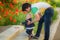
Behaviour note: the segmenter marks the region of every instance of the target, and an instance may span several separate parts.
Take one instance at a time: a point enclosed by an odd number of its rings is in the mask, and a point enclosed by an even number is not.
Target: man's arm
[[[36,14],[34,20],[33,19],[32,23],[36,22],[40,20],[40,18],[38,14]]]
[[[34,20],[33,19],[32,23],[37,22],[39,21],[41,17],[40,13],[38,13],[37,15],[36,13]]]
[[[37,22],[39,21],[41,17],[40,13],[37,13],[35,16],[34,20],[32,22],[28,21],[28,25],[32,23]]]

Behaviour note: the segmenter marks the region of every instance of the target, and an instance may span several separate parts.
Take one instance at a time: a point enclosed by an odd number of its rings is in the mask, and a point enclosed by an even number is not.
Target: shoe
[[[38,37],[34,36],[31,37],[34,39],[38,39]]]
[[[27,36],[29,37],[29,40],[32,40],[32,35]]]

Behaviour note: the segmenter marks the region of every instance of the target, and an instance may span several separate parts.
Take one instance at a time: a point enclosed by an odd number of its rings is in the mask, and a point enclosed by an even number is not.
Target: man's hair
[[[22,11],[26,11],[26,8],[30,7],[31,9],[31,4],[27,3],[24,3],[22,6]]]

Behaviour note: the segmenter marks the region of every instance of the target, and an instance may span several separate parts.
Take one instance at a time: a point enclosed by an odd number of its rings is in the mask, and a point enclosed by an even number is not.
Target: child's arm
[[[25,22],[21,22],[20,25],[25,25]]]
[[[25,22],[22,22],[22,25],[25,25]]]

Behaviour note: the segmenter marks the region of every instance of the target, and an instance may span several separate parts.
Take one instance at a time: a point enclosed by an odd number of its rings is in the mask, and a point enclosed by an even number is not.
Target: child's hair
[[[24,3],[22,6],[22,11],[26,11],[26,8],[30,7],[31,9],[31,4],[27,3]]]
[[[26,19],[32,18],[32,14],[27,14],[26,17]]]

